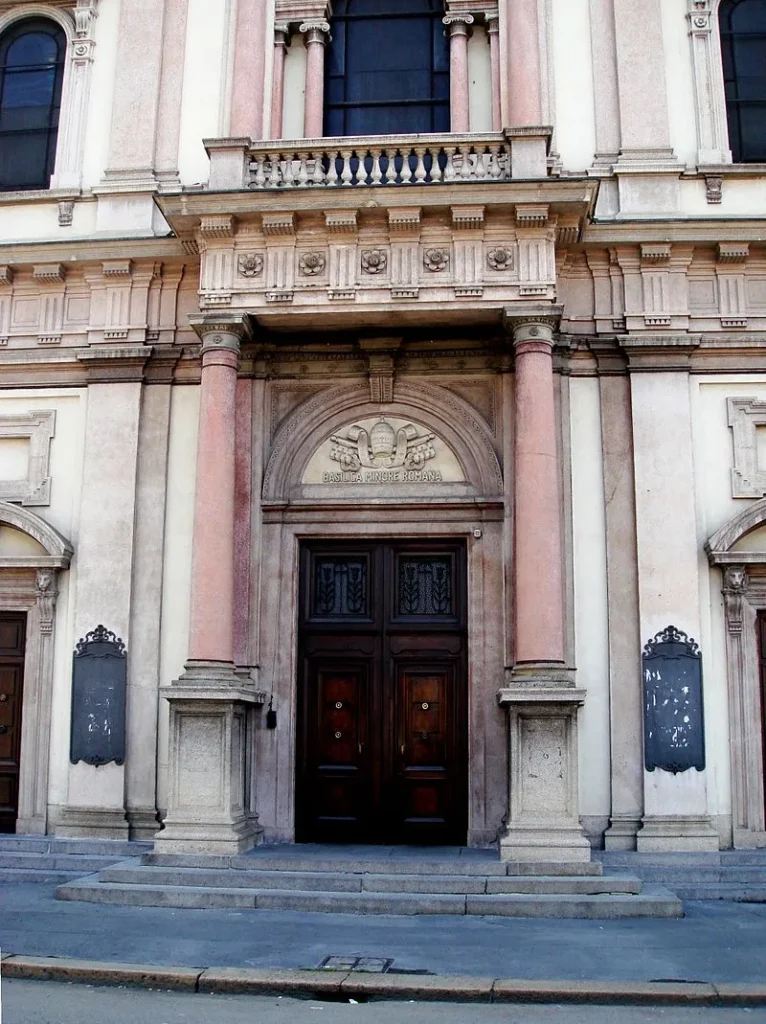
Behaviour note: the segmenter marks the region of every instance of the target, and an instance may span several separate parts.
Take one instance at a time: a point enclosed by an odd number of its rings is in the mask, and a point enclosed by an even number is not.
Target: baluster
[[[325,181],[325,177],[323,163],[323,155],[321,151],[313,155],[313,162],[311,182],[312,185],[317,186],[323,185]]]
[[[283,172],[283,185],[286,187],[292,187],[294,184],[294,165],[293,154],[287,154],[281,157],[281,160]]]
[[[443,176],[442,164],[444,161],[444,151],[442,147],[434,147],[430,149],[431,159],[431,166],[429,172],[430,183],[437,183],[441,181]]]
[[[474,161],[470,146],[466,146],[463,156],[463,162],[461,170],[461,177],[465,180],[469,180],[474,177]]]
[[[506,180],[511,178],[511,153],[509,147],[503,146],[501,149],[498,159],[502,178]]]
[[[333,150],[326,153],[327,162],[326,183],[331,186],[336,186],[340,184],[338,175],[337,162],[339,154]]]
[[[489,177],[492,179],[497,179],[501,176],[500,159],[500,148],[499,144],[495,143],[489,145]]]
[[[424,184],[427,175],[424,159],[426,151],[426,147],[420,146],[416,146],[414,149],[417,159],[414,175],[416,184]]]
[[[488,161],[490,158],[490,154],[485,146],[477,147],[476,170],[476,175],[479,180],[487,180],[489,176],[488,171]]]
[[[352,150],[345,149],[340,151],[343,162],[341,177],[341,186],[350,186],[352,181],[352,174],[350,165],[350,161]]]
[[[297,183],[298,187],[306,187],[308,183],[309,173],[309,162],[311,158],[311,153],[299,157],[298,164],[298,168]]]
[[[413,174],[410,162],[411,149],[407,147],[400,150],[402,156],[401,175],[400,174],[402,184],[409,184],[412,180]]]
[[[252,180],[254,187],[259,189],[263,188],[265,182],[264,163],[264,159],[259,158],[254,161],[255,172]]]
[[[454,181],[456,174],[455,162],[454,159],[456,151],[455,146],[444,146],[444,152],[446,157],[445,166],[442,178],[443,181],[448,182]]]
[[[384,151],[377,149],[373,151],[371,150],[372,157],[371,180],[371,185],[380,185],[383,178],[383,174],[380,161]]]
[[[265,160],[265,186],[269,188],[278,185],[278,170],[274,154],[270,154]]]

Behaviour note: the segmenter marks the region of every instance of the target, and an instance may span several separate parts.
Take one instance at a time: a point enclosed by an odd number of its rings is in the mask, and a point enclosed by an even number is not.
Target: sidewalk
[[[641,982],[668,980],[713,984],[748,983],[766,987],[766,904],[687,903],[685,919],[604,921],[506,918],[361,916],[242,910],[191,910],[110,906],[55,901],[53,885],[12,884],[0,887],[0,944],[3,954],[68,958],[203,969],[219,967],[313,969],[327,956],[361,956],[393,959],[393,970],[488,979],[509,979]]]

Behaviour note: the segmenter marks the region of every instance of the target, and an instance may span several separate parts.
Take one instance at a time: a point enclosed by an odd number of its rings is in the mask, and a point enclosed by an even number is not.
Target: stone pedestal
[[[591,855],[590,845],[579,823],[578,800],[577,709],[585,700],[585,691],[569,687],[521,686],[499,690],[498,700],[509,712],[510,775],[509,816],[507,830],[500,840],[500,854],[503,861],[572,862],[588,862]]]
[[[188,663],[183,676],[160,691],[170,704],[170,737],[168,810],[163,830],[155,835],[155,850],[162,853],[237,854],[253,846],[259,832],[257,816],[251,808],[250,783],[252,772],[252,720],[255,707],[263,704],[265,695],[257,691],[249,680],[234,672],[233,667],[215,663]]]
[[[636,848],[639,853],[692,852],[719,851],[719,837],[708,816],[673,815],[644,816],[643,825],[636,838]]]

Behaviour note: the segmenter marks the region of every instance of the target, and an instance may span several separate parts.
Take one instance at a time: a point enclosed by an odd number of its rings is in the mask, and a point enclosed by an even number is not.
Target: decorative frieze
[[[444,248],[427,248],[423,254],[423,265],[426,270],[433,273],[439,273],[449,269],[450,257],[449,250]]]
[[[239,275],[246,278],[254,278],[262,275],[264,264],[264,257],[262,253],[250,252],[238,254],[237,266]]]
[[[203,239],[229,239],[234,237],[235,229],[235,218],[230,215],[211,215],[201,217],[200,221],[199,232]]]

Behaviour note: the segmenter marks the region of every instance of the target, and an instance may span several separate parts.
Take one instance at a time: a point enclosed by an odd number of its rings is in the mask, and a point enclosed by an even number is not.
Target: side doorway
[[[15,833],[18,808],[24,661],[26,637],[26,613],[2,612],[0,616],[0,833]]]
[[[377,843],[465,844],[467,835],[467,700],[466,551],[463,542],[378,542],[304,543],[301,552],[296,800],[298,841]]]

